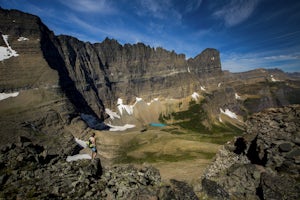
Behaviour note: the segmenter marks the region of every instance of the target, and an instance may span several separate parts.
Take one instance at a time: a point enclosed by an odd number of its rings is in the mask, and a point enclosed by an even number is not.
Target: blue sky
[[[63,34],[74,36],[81,40],[93,43],[103,41],[106,37],[116,39],[120,44],[142,42],[153,47],[159,46],[171,51],[185,54],[187,58],[194,57],[206,48],[215,48],[220,51],[223,70],[229,70],[233,72],[247,71],[256,68],[279,68],[285,71],[291,72],[295,71],[300,72],[300,0],[294,0],[175,0],[0,0],[0,7],[7,9],[16,9],[33,14],[38,15],[42,20],[56,35]]]

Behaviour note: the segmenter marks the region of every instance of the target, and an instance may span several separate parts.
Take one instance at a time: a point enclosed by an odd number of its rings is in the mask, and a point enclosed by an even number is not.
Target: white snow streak
[[[129,115],[133,114],[133,106],[131,105],[125,105],[123,104],[123,100],[120,98],[118,98],[117,104],[118,110],[119,108],[119,112],[122,116],[123,112],[124,109]]]
[[[235,94],[235,99],[241,99],[241,95],[240,97],[236,92]]]
[[[110,127],[109,131],[124,131],[128,129],[133,128],[136,126],[131,124],[126,124],[123,126],[115,126],[110,124],[106,124]]]
[[[207,91],[206,90],[204,86],[202,86],[199,88],[203,91]]]
[[[219,120],[222,124],[223,121],[219,115]]]
[[[83,159],[91,159],[91,156],[88,154],[78,154],[71,156],[67,156],[67,157],[66,161],[69,162],[78,160]]]
[[[115,112],[114,112],[107,108],[105,108],[105,112],[109,115],[112,120],[116,118],[119,118],[120,120],[120,116]]]
[[[220,107],[220,112],[230,117],[231,118],[238,119],[237,115],[233,112],[228,109],[225,109],[225,111],[221,108]]]
[[[12,57],[16,57],[20,55],[17,52],[11,48],[8,42],[8,35],[2,35],[3,41],[5,42],[6,46],[7,47],[0,46],[0,61],[2,61],[6,59],[8,59]]]
[[[197,101],[199,97],[200,97],[198,93],[195,92],[191,95],[193,99]]]
[[[68,162],[84,159],[92,159],[90,155],[88,154],[78,154],[71,156],[67,156],[67,157],[66,161]],[[86,141],[78,139],[79,138],[75,138],[75,142],[81,146],[81,147],[86,148],[87,146],[87,145]]]
[[[269,75],[271,76],[271,81],[274,82],[278,82],[280,80],[275,79],[273,75]]]
[[[149,106],[155,101],[159,101],[159,99],[157,98],[154,98],[154,99],[150,101],[152,102],[148,102],[147,105]]]
[[[81,146],[81,147],[86,148],[87,146],[87,145],[86,141],[78,139],[79,138],[75,138],[75,142]]]
[[[19,95],[19,92],[16,92],[12,93],[0,93],[0,101],[6,99],[10,97],[15,97]]]
[[[142,99],[142,98],[136,97],[136,103],[143,100]]]
[[[23,37],[19,37],[18,40],[19,42],[24,41],[30,40],[27,38]]]

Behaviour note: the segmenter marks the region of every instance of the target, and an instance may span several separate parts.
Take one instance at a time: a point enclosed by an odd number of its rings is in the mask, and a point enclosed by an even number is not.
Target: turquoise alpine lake
[[[155,127],[163,127],[167,125],[160,123],[159,123],[151,123],[148,125]]]

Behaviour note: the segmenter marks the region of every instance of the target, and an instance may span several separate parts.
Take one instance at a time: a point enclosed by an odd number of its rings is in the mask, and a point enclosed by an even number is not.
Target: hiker
[[[91,148],[92,152],[92,158],[94,161],[94,157],[95,158],[97,153],[96,142],[95,133],[92,133],[92,134],[88,141],[88,147]]]

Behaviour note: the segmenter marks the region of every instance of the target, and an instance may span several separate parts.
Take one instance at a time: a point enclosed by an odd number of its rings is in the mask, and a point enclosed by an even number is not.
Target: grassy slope
[[[171,178],[186,181],[194,185],[196,183],[206,167],[212,160],[221,145],[232,139],[235,136],[239,135],[242,131],[235,127],[228,124],[216,125],[209,129],[202,125],[201,121],[205,120],[207,116],[203,111],[201,103],[191,102],[188,110],[171,114],[160,118],[162,123],[173,122],[164,127],[148,127],[147,131],[143,132],[137,131],[133,131],[129,133],[124,133],[118,137],[118,144],[119,146],[117,155],[114,159],[114,164],[132,164],[137,165],[150,164],[159,169],[163,179],[167,180]],[[110,137],[108,132],[105,137]]]

